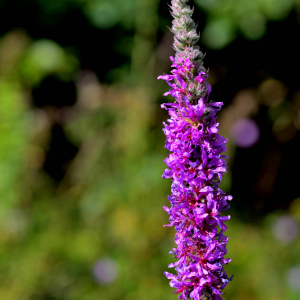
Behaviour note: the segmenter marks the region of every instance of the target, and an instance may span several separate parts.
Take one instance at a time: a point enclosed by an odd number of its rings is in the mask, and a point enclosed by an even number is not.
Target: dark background
[[[169,117],[159,104],[172,99],[161,96],[168,88],[165,82],[155,80],[161,74],[170,72],[169,56],[174,54],[172,48],[172,35],[166,27],[172,25],[167,1],[149,0],[20,0],[8,1],[0,0],[0,196],[0,246],[1,271],[0,300],[24,300],[163,299],[176,299],[163,273],[174,259],[167,253],[173,246],[174,229],[162,228],[169,218],[160,206],[168,204],[166,196],[170,191],[170,181],[160,178],[165,166],[163,160],[167,156],[161,124]],[[221,132],[228,140],[229,169],[221,184],[223,189],[234,197],[229,213],[233,217],[228,223],[228,255],[234,260],[225,268],[229,275],[234,274],[235,278],[226,289],[224,299],[255,300],[300,299],[300,241],[299,237],[300,199],[298,188],[300,160],[299,154],[300,104],[299,70],[300,2],[296,0],[194,0],[194,17],[201,33],[200,46],[206,54],[205,65],[209,70],[213,100],[225,102],[219,118]]]

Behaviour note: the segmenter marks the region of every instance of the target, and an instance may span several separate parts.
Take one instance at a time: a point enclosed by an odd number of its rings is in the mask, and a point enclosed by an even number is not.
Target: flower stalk
[[[221,216],[221,213],[229,208],[228,202],[233,198],[227,195],[218,187],[223,175],[227,171],[226,156],[222,154],[226,149],[225,145],[227,140],[218,134],[218,126],[216,114],[220,109],[223,103],[210,101],[209,96],[211,88],[207,81],[208,76],[203,64],[204,55],[196,44],[199,39],[195,24],[192,18],[193,11],[187,4],[188,0],[172,0],[171,7],[171,13],[174,18],[171,31],[175,34],[173,46],[176,52],[175,57],[171,57],[172,65],[172,75],[162,75],[157,78],[166,80],[171,88],[165,95],[172,95],[175,99],[175,103],[163,103],[162,108],[168,110],[170,117],[163,130],[166,136],[166,148],[171,152],[165,161],[167,166],[162,178],[172,178],[171,194],[168,198],[171,204],[171,208],[163,207],[168,212],[170,222],[167,226],[175,226],[176,233],[175,238],[176,247],[170,253],[178,260],[168,266],[171,268],[176,267],[177,275],[165,272],[166,277],[171,280],[169,285],[175,289],[174,293],[179,294],[179,299],[206,300],[204,299],[221,300],[222,290],[232,278],[228,278],[222,266],[229,263],[231,259],[224,259],[228,237],[223,235],[227,228],[224,222],[228,220],[231,216]]]

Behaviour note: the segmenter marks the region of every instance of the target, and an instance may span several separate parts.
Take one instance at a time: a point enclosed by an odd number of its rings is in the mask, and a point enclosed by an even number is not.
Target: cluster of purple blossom
[[[173,103],[166,103],[161,106],[169,111],[170,118],[168,124],[164,123],[164,132],[166,136],[166,148],[171,152],[165,161],[168,168],[164,171],[163,178],[172,178],[171,194],[169,198],[172,208],[164,207],[170,216],[170,224],[165,226],[175,226],[176,231],[175,242],[177,246],[170,252],[178,260],[168,267],[176,267],[177,275],[165,272],[166,278],[171,279],[170,284],[175,290],[176,295],[180,293],[179,299],[189,299],[202,300],[206,299],[221,300],[222,290],[230,280],[222,267],[232,260],[224,258],[228,238],[222,234],[227,228],[224,222],[228,220],[231,216],[221,216],[221,212],[229,208],[228,202],[233,198],[226,195],[218,186],[223,174],[228,170],[225,161],[226,156],[221,154],[226,150],[225,144],[227,140],[218,134],[218,124],[216,120],[216,114],[220,109],[223,103],[209,101],[210,85],[206,82],[207,74],[202,64],[201,53],[196,47],[191,47],[191,42],[185,44],[184,36],[191,36],[188,30],[184,30],[185,23],[192,24],[189,18],[191,11],[186,4],[187,0],[173,0],[171,8],[174,19],[172,28],[175,35],[176,57],[171,57],[173,64],[172,75],[164,75],[157,78],[166,80],[172,89],[164,95],[171,95],[177,100]],[[194,32],[194,27],[189,24],[189,30]],[[176,35],[179,31],[180,38]],[[179,26],[181,30],[175,30]]]

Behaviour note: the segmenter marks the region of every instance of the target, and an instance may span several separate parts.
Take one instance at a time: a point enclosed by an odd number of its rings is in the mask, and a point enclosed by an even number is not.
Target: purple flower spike
[[[161,106],[168,111],[170,117],[163,130],[166,136],[166,148],[171,152],[165,160],[167,167],[162,177],[172,179],[170,202],[172,207],[163,207],[169,215],[170,224],[165,226],[175,226],[176,232],[175,239],[176,247],[170,252],[178,260],[168,266],[171,268],[175,267],[177,275],[165,272],[166,277],[170,280],[170,286],[175,288],[175,294],[180,294],[179,299],[206,300],[204,299],[221,300],[222,290],[232,278],[228,278],[222,266],[229,263],[230,259],[224,259],[228,238],[222,234],[228,227],[224,224],[231,216],[221,216],[221,212],[229,208],[228,202],[233,198],[225,194],[218,186],[227,168],[225,160],[226,156],[221,154],[226,150],[225,144],[227,140],[218,134],[218,124],[216,120],[216,114],[220,109],[223,103],[210,101],[209,96],[211,88],[207,81],[208,76],[202,62],[204,55],[200,52],[199,47],[195,45],[199,38],[195,24],[191,17],[193,12],[186,4],[188,0],[172,0],[171,13],[174,17],[172,31],[175,35],[174,46],[176,53],[175,57],[171,57],[173,70],[171,75],[164,75],[157,78],[166,80],[171,88],[165,95],[171,95],[177,100],[173,103],[166,103]]]

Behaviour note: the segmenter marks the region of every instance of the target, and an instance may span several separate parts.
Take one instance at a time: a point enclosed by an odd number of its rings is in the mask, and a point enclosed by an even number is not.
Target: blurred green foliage
[[[128,28],[133,28],[135,23],[136,1],[129,0],[129,1],[116,0],[114,1],[104,0],[98,1],[100,0],[85,0],[84,3],[85,7],[85,11],[92,24],[100,28],[107,29],[112,27],[119,23]]]
[[[203,42],[208,46],[215,49],[220,49],[232,42],[240,31],[247,39],[256,40],[262,38],[266,31],[268,21],[278,21],[284,19],[291,11],[295,6],[298,10],[300,7],[300,2],[297,0],[255,0],[251,1],[243,0],[196,0],[195,2],[208,13],[208,21],[203,33]]]
[[[1,277],[0,299],[11,300],[89,300],[104,299],[145,300],[176,299],[163,274],[169,264],[175,260],[167,253],[174,245],[174,229],[161,227],[168,222],[168,217],[161,207],[168,204],[166,197],[170,189],[170,182],[161,179],[166,155],[161,123],[168,116],[161,111],[157,100],[167,87],[154,79],[161,73],[168,70],[170,64],[163,59],[155,65],[155,56],[167,56],[168,49],[157,47],[156,37],[159,21],[158,9],[159,1],[149,0],[76,0],[38,0],[39,7],[48,14],[62,14],[75,6],[80,8],[92,25],[105,31],[118,26],[135,31],[130,38],[130,46],[121,46],[123,36],[119,36],[119,51],[130,57],[130,62],[112,70],[112,78],[119,80],[108,85],[100,82],[92,70],[82,70],[77,52],[50,39],[33,39],[21,29],[14,29],[1,36],[0,43],[0,194],[2,199],[0,209],[0,241]],[[300,221],[300,202],[297,198],[292,204],[290,212],[274,212],[255,225],[241,221],[237,212],[231,211],[232,219],[228,223],[228,252],[233,261],[226,269],[230,275],[235,274],[233,282],[228,286],[224,300],[295,300],[300,298],[300,291],[289,286],[286,275],[291,267],[300,265],[300,239],[298,235],[292,240],[287,242],[276,239],[273,226],[286,213],[296,222]],[[195,3],[206,12],[208,21],[203,33],[203,43],[214,49],[220,49],[234,40],[239,30],[249,39],[258,39],[264,36],[267,20],[282,20],[295,5],[298,9],[299,1],[267,0],[262,1],[200,0]],[[74,105],[63,107],[46,106],[37,108],[33,103],[32,92],[48,76],[57,76],[62,82],[71,80],[76,84],[77,101]],[[63,165],[64,177],[56,182],[43,168],[47,156],[51,150],[51,131],[57,124],[62,128],[68,140],[79,148],[76,156]],[[269,104],[269,116],[275,127],[274,131],[284,129],[290,124],[293,113],[289,105],[281,99],[274,104]],[[116,264],[117,277],[110,283],[98,282],[93,270],[96,263],[107,258],[112,259]],[[231,191],[231,168],[222,183],[225,190]],[[236,110],[237,114],[252,116],[255,108],[243,106],[244,111]],[[235,146],[229,142],[230,168],[235,156]],[[227,111],[240,106],[236,102]],[[106,60],[99,52],[99,60]],[[226,110],[222,119],[226,124]],[[230,118],[234,120],[234,113],[230,113]]]

